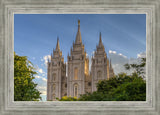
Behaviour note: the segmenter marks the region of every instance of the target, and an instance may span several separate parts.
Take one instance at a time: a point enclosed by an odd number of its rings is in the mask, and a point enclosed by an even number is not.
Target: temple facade
[[[57,38],[57,42],[55,51],[53,48],[53,54],[51,54],[51,60],[48,60],[47,84],[47,100],[56,100],[56,97],[60,99],[64,96],[78,97],[81,95],[79,94],[84,94],[87,92],[92,92],[97,90],[96,85],[100,79],[101,80],[108,79],[114,76],[114,71],[112,67],[111,60],[108,59],[105,50],[102,40],[101,34],[100,32],[99,41],[94,54],[92,57],[91,62],[91,69],[89,72],[89,59],[85,50],[84,43],[83,45],[81,36],[80,27],[80,22],[78,19],[78,29],[76,37],[75,42],[73,42],[73,45],[70,50],[70,54],[68,54],[67,59],[67,66],[64,62],[64,57],[62,56],[62,52],[60,49],[59,38]],[[66,76],[66,72],[67,70],[67,74]]]

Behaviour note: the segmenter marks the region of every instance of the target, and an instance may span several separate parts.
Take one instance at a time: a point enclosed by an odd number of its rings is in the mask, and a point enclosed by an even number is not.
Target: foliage
[[[36,89],[37,83],[36,85],[33,81],[34,77],[34,75],[37,73],[32,70],[34,70],[33,65],[27,58],[26,56],[19,56],[14,53],[14,100],[17,101],[39,101],[39,99],[41,99],[40,95],[41,93]]]
[[[112,100],[115,101],[145,101],[146,99],[146,83],[141,76],[140,78],[137,73],[133,73],[131,77],[129,75],[128,77],[129,79],[124,82],[119,86],[118,87],[113,89],[113,90],[109,92],[110,93],[108,94],[112,96]]]
[[[131,69],[131,68],[136,70],[130,75],[125,74],[127,73],[120,73],[112,78],[111,78],[108,80],[100,80],[97,84],[97,91],[96,91],[92,93],[88,93],[81,95],[80,94],[80,98],[74,100],[72,97],[64,97],[59,101],[78,101],[76,100],[83,101],[145,101],[146,99],[146,83],[144,79],[143,78],[144,72],[145,74],[144,68],[146,64],[146,58],[142,58],[141,63],[139,64],[126,64],[124,65],[127,70]]]
[[[83,95],[80,96],[79,100],[82,101],[144,101],[146,98],[146,84],[142,77],[139,77],[137,73],[134,73],[130,76],[129,76],[124,73],[122,73],[117,76],[108,80],[103,80],[98,82],[97,87],[97,91],[96,91],[92,93],[87,93]]]
[[[141,58],[141,63],[139,64],[125,64],[124,66],[126,70],[134,69],[135,71],[138,75],[143,77],[144,79],[145,70],[144,69],[146,68],[144,68],[146,64],[146,58]]]
[[[73,97],[69,96],[70,97],[65,96],[60,99],[57,98],[58,101],[78,101],[78,98],[77,97]]]
[[[102,80],[98,82],[97,87],[97,91],[96,91],[92,93],[88,93],[80,96],[79,100],[82,101],[145,101],[146,99],[146,83],[144,79],[143,81],[145,70],[144,72],[144,68],[146,64],[146,58],[142,58],[140,64],[126,64],[124,65],[126,69],[127,70],[131,69],[131,68],[135,70],[131,75],[127,75],[126,73],[121,73],[112,78],[111,78],[108,80]]]

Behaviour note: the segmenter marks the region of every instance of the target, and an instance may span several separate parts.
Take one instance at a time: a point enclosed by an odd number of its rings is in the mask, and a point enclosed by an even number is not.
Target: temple
[[[62,56],[62,52],[60,49],[59,38],[57,38],[57,42],[55,51],[53,48],[53,56],[51,53],[51,60],[48,61],[47,83],[47,100],[53,100],[53,102],[57,98],[61,99],[64,96],[78,97],[81,95],[79,94],[84,94],[87,92],[92,92],[97,90],[96,85],[97,84],[99,80],[110,79],[108,78],[114,77],[114,71],[112,67],[111,60],[109,62],[109,60],[105,51],[104,45],[103,45],[101,33],[100,32],[99,38],[99,42],[96,48],[94,55],[92,56],[91,63],[91,69],[89,72],[89,59],[85,50],[84,44],[82,43],[82,39],[80,29],[80,20],[78,20],[78,30],[76,36],[75,42],[73,42],[73,45],[70,50],[70,54],[68,54],[67,59],[67,66],[64,62],[64,57]],[[66,76],[66,70],[68,74]]]

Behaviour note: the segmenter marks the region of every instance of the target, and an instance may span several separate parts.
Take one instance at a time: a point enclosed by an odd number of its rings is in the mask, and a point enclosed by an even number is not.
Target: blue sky
[[[45,100],[46,96],[44,92],[46,91],[46,83],[47,75],[46,62],[47,58],[51,53],[56,46],[57,35],[59,37],[60,45],[65,62],[67,61],[67,55],[71,48],[72,44],[75,39],[77,31],[78,19],[80,20],[80,24],[82,39],[83,44],[85,45],[85,49],[90,58],[95,49],[99,39],[99,33],[101,32],[102,36],[102,40],[104,44],[106,52],[108,57],[113,58],[112,60],[113,66],[116,72],[123,71],[118,69],[120,64],[126,63],[126,62],[135,60],[145,54],[146,48],[146,14],[14,14],[14,49],[17,54],[23,56],[27,56],[30,61],[35,65],[36,70],[38,73],[34,82],[38,83],[38,89],[43,92],[43,100]]]

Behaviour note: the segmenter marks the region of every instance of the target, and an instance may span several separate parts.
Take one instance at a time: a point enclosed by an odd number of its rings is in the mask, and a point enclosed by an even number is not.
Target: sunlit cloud
[[[46,82],[47,82],[47,79],[41,76],[37,75],[33,77],[37,78],[34,80],[39,79],[40,79]]]
[[[42,78],[43,81],[47,82],[47,79],[46,78]]]
[[[110,53],[116,54],[116,51],[109,50],[109,54]]]
[[[44,65],[47,66],[48,60],[48,59],[51,60],[51,55],[45,55],[45,57],[44,55],[42,59],[41,57],[41,61],[44,62]],[[41,65],[43,65],[42,63]]]
[[[142,53],[137,54],[137,58],[145,58],[146,57],[146,53],[144,52],[140,52]]]
[[[46,66],[48,62],[48,58],[50,61],[51,57],[50,55],[47,55],[43,57],[44,61],[44,63]]]
[[[109,54],[117,54],[117,52],[115,51],[109,50]],[[126,56],[121,53],[118,54],[118,55],[123,57],[126,58],[128,57]]]
[[[119,55],[125,57],[123,58],[127,58],[128,57],[122,54],[120,52]]]
[[[35,78],[40,78],[40,76],[36,75]]]
[[[37,88],[41,93],[41,95],[46,95],[47,93],[46,94],[47,87],[45,86],[37,86]]]
[[[121,53],[117,53],[119,54],[115,53],[116,51],[115,52],[114,50],[114,54],[112,50],[109,50],[109,56],[111,60],[112,58],[112,66],[114,70],[115,74],[117,74],[123,72],[128,73],[129,74],[133,72],[133,70],[129,70],[131,71],[125,69],[124,65],[128,63],[130,64],[135,63],[139,63],[141,58],[144,57],[145,57],[145,52],[143,52],[139,54],[137,54],[137,58],[128,58],[124,55]]]
[[[44,73],[44,72],[40,67],[37,71],[40,73]]]

